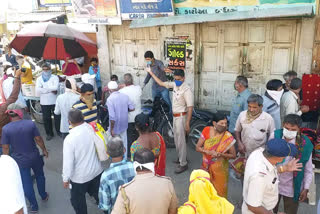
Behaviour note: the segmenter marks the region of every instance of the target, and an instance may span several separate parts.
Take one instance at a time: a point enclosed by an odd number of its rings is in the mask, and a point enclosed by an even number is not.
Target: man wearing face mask
[[[256,149],[264,146],[268,139],[274,131],[275,127],[273,118],[267,113],[262,111],[263,105],[263,98],[259,95],[253,94],[247,99],[248,106],[248,110],[241,112],[236,123],[235,132],[236,139],[238,144],[239,151],[247,157]]]
[[[93,122],[97,122],[97,106],[96,101],[94,97],[94,89],[92,85],[87,83],[86,83],[81,86],[80,93],[81,93],[80,100],[75,103],[74,103],[72,108],[77,109],[81,111],[84,117],[84,121],[88,123]]]
[[[281,99],[280,104],[280,111],[281,121],[283,124],[284,117],[289,114],[295,114],[299,116],[301,116],[303,112],[304,113],[309,112],[309,106],[303,105],[300,106],[300,98],[299,94],[301,90],[302,84],[302,80],[298,78],[295,78],[291,80],[290,84],[290,88],[288,92],[284,93],[284,94]]]
[[[46,140],[49,141],[53,138],[54,134],[53,135],[52,118],[52,113],[54,117],[55,130],[56,128],[57,135],[61,136],[60,129],[60,115],[58,115],[54,114],[54,112],[57,96],[57,92],[59,85],[59,80],[57,76],[52,74],[51,68],[49,64],[45,63],[42,66],[42,75],[37,79],[36,84],[36,89],[37,91],[40,95],[40,103],[43,116],[43,118],[46,134]]]
[[[281,128],[280,109],[280,101],[284,91],[282,87],[282,83],[281,80],[275,79],[273,79],[268,82],[266,86],[267,89],[264,96],[263,97],[264,102],[263,103],[263,111],[269,113],[272,117],[274,120],[276,129],[280,129]]]
[[[91,67],[90,65],[88,73],[91,75],[96,75],[95,77],[96,81],[96,85],[98,90],[97,91],[97,100],[101,100],[102,92],[101,86],[102,88],[101,82],[100,69],[98,63],[98,59],[96,58],[91,58],[90,63],[91,63]]]
[[[175,163],[179,164],[174,172],[178,174],[187,170],[188,168],[187,162],[186,137],[189,133],[190,129],[190,122],[192,117],[193,103],[193,94],[190,87],[185,83],[185,74],[183,70],[174,70],[174,76],[175,82],[164,82],[157,77],[153,72],[149,70],[150,75],[160,86],[168,88],[173,88],[173,98],[172,96],[173,103],[172,107],[173,115],[173,119],[174,139],[178,155],[178,159]]]
[[[279,173],[283,174],[297,172],[301,170],[302,164],[300,163],[294,158],[289,162],[279,167],[275,167],[287,157],[294,157],[297,153],[297,149],[292,145],[281,139],[273,139],[266,142],[266,149],[258,149],[253,152],[248,159],[245,170],[244,180],[243,195],[242,214],[273,214],[272,209],[276,206],[278,199]]]
[[[135,153],[133,166],[137,174],[134,179],[130,182],[121,186],[113,209],[111,214],[139,214],[143,213],[154,214],[177,214],[177,199],[173,184],[170,178],[162,176],[155,175],[154,170],[154,165],[155,157],[152,151],[144,148],[140,149]]]
[[[311,142],[307,136],[301,134],[300,129],[302,123],[302,119],[297,115],[293,114],[289,114],[284,117],[283,124],[283,129],[279,129],[274,132],[274,138],[279,139],[284,139],[288,143],[295,146],[297,150],[297,154],[296,157],[302,165],[301,171],[297,172],[290,172],[282,173],[279,178],[279,200],[278,204],[274,210],[276,214],[282,197],[284,201],[284,212],[288,214],[296,214],[298,211],[299,202],[302,202],[306,200],[310,185],[311,185],[312,181],[313,168],[312,163],[312,156],[313,146]],[[285,165],[294,158],[288,156],[280,166]]]
[[[146,51],[144,57],[145,58],[147,65],[147,70],[151,70],[152,74],[153,72],[157,78],[164,82],[167,81],[166,73],[165,70],[167,70],[164,66],[164,64],[159,60],[155,60],[153,52],[149,51]],[[171,111],[171,103],[169,94],[169,90],[167,88],[160,85],[155,81],[153,81],[152,88],[152,95],[153,101],[156,97],[160,97],[169,105],[170,113]],[[148,82],[149,82],[151,78],[150,74],[148,74],[144,81],[142,88],[143,89]]]

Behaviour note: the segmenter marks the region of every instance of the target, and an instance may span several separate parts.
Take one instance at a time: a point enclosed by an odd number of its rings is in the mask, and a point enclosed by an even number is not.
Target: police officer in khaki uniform
[[[147,149],[139,149],[134,155],[134,167],[137,173],[136,177],[129,183],[125,184],[120,187],[119,193],[113,209],[112,214],[177,214],[177,199],[173,185],[170,178],[166,177],[157,176],[154,172],[154,162],[155,158],[153,153]]]
[[[193,94],[190,87],[185,83],[185,75],[184,71],[179,69],[174,71],[174,76],[175,82],[164,82],[159,79],[150,69],[147,69],[148,72],[160,86],[163,86],[167,88],[173,88],[172,107],[173,117],[173,121],[174,137],[176,148],[178,155],[178,159],[175,163],[179,164],[174,172],[178,174],[183,172],[188,169],[187,161],[186,136],[190,130],[190,121],[192,117],[193,103]]]
[[[279,183],[278,173],[299,171],[302,166],[302,163],[296,163],[300,160],[292,159],[287,165],[276,168],[275,165],[282,162],[285,157],[290,156],[294,157],[297,153],[297,150],[294,145],[288,143],[282,139],[273,139],[268,141],[265,149],[259,148],[250,154],[246,164],[244,178],[243,195],[242,214],[263,213],[273,213],[273,209],[276,205],[278,201],[278,181]]]

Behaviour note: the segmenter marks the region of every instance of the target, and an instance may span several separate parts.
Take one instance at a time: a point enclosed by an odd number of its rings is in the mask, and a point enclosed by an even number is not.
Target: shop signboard
[[[39,6],[42,7],[56,7],[67,6],[71,6],[71,0],[39,0]]]
[[[293,8],[297,6],[312,5],[316,8],[315,0],[227,0],[229,1],[223,0],[173,0],[175,9],[175,15],[195,15],[210,14],[225,13],[241,11],[249,11],[274,8]]]
[[[74,20],[79,23],[99,24],[108,25],[121,25],[121,16],[120,16],[118,8],[119,8],[119,4],[118,0],[89,0],[85,1],[79,0],[72,0],[72,5],[74,9],[74,14],[75,18]]]
[[[120,0],[121,15],[123,20],[127,20],[142,19],[156,17],[165,17],[174,15],[172,0]]]
[[[187,42],[184,40],[169,39],[165,41],[165,57],[168,64],[168,68],[172,70],[176,69],[180,69],[184,70],[186,66],[186,50]]]

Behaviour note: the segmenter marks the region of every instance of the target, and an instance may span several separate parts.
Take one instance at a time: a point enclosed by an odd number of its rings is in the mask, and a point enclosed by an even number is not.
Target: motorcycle
[[[210,126],[212,124],[212,120],[214,113],[204,110],[197,109],[193,109],[192,118],[190,124],[190,132],[188,138],[188,142],[192,144],[191,145],[195,147],[196,146],[199,139],[203,130],[206,126]]]
[[[163,137],[166,144],[167,148],[174,148],[175,146],[174,142],[173,125],[171,117],[169,115],[169,107],[168,105],[162,98],[156,97],[153,103],[151,100],[147,100],[142,107],[142,112],[149,115],[151,117],[151,121],[150,126],[151,127],[153,131],[158,131],[162,136]]]
[[[98,114],[97,112],[98,117],[98,121],[102,126],[105,130],[108,130],[109,124],[109,116],[107,107],[102,104],[101,103],[100,101],[99,105],[97,102]]]

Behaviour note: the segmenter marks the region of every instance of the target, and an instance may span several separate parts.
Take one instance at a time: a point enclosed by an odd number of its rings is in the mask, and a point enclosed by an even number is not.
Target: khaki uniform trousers
[[[185,116],[174,117],[173,120],[174,142],[175,141],[176,150],[178,154],[179,161],[181,166],[186,166],[187,164],[187,158],[186,160],[187,154],[186,136],[185,127],[186,119],[187,115],[183,115]]]

